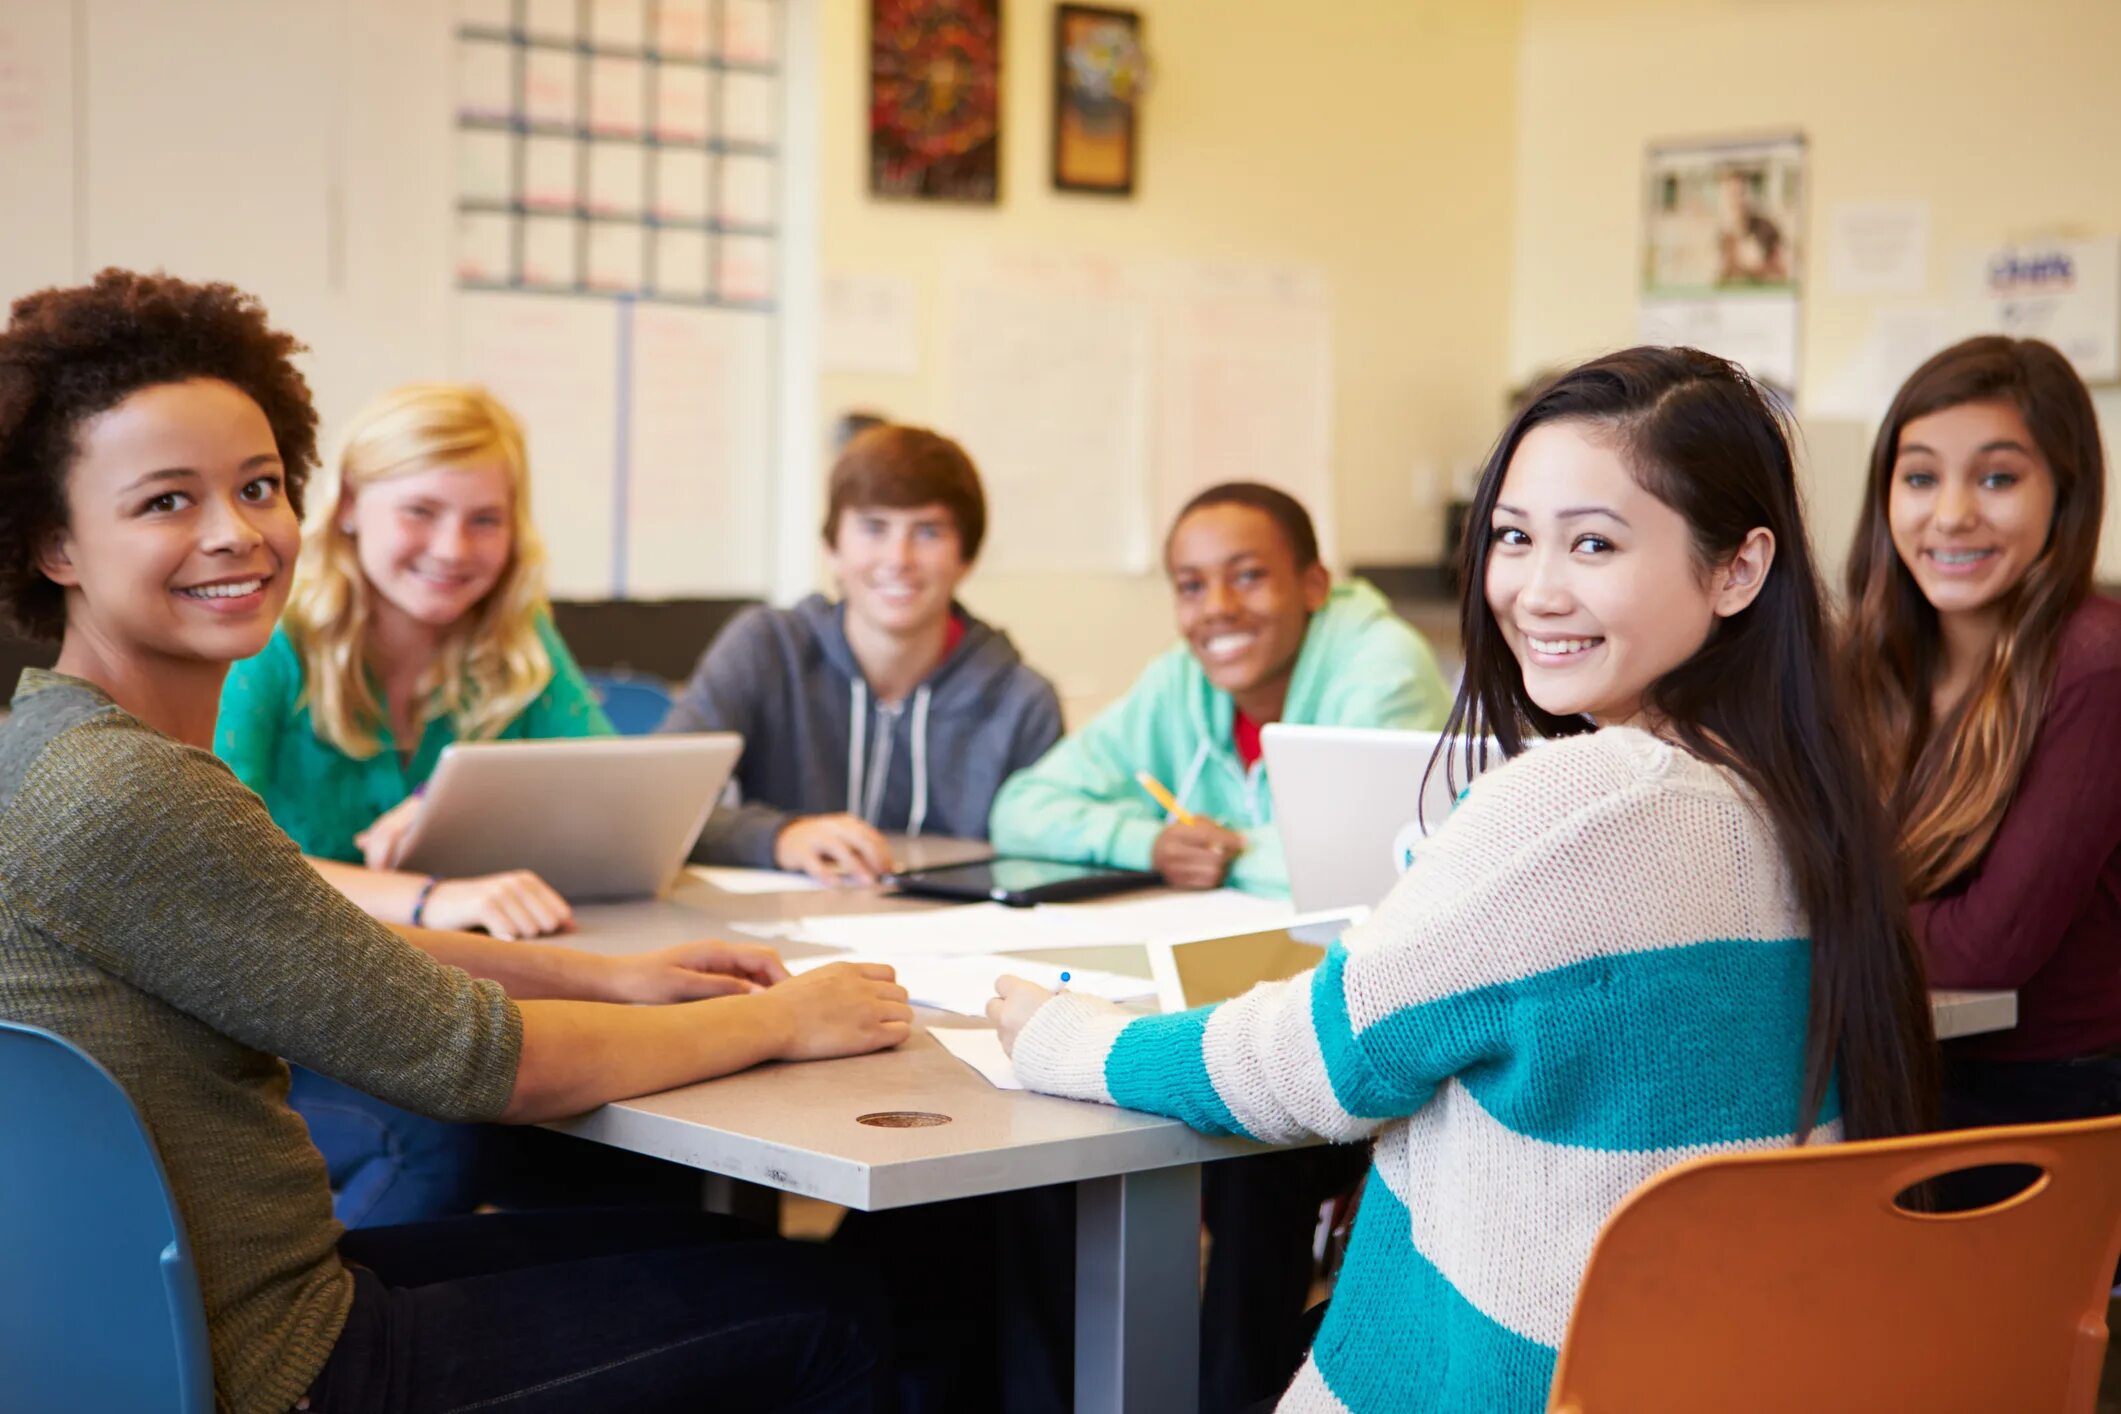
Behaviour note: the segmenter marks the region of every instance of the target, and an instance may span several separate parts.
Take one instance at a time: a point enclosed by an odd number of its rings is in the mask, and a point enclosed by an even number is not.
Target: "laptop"
[[[1241,933],[1149,942],[1147,950],[1161,1008],[1166,1014],[1231,1000],[1261,982],[1285,979],[1321,964],[1326,946],[1369,915],[1365,906],[1298,915],[1278,923]]]
[[[398,867],[451,879],[521,869],[534,871],[569,901],[660,897],[673,881],[735,768],[743,747],[740,734],[710,733],[452,744],[444,749],[402,850]]]
[[[1263,728],[1262,743],[1277,828],[1281,837],[1294,907],[1304,912],[1380,903],[1405,868],[1405,846],[1441,826],[1468,783],[1460,750],[1456,746],[1430,770],[1443,734],[1434,732],[1275,724]],[[1489,751],[1489,765],[1498,764],[1497,753]]]

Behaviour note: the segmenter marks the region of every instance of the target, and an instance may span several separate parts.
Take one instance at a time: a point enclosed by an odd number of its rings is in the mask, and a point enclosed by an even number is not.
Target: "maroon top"
[[[2094,597],[2078,609],[2064,628],[2050,700],[2021,779],[1988,849],[1975,867],[1943,893],[1913,906],[1913,922],[1935,987],[2017,989],[2019,1023],[2014,1029],[1954,1041],[1955,1054],[1998,1060],[2054,1060],[2121,1049],[2121,601]]]

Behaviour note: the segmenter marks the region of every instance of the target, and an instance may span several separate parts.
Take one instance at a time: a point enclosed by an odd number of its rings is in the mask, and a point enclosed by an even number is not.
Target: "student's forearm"
[[[472,976],[498,981],[509,996],[519,1001],[554,1000],[597,1000],[606,996],[603,973],[610,961],[599,955],[554,944],[498,940],[480,934],[418,928],[393,923],[392,930],[441,963],[460,968]]]
[[[790,1042],[790,1020],[777,999],[764,992],[667,1006],[631,1007],[588,1002],[534,1001],[522,1004],[523,1039],[515,1086],[503,1121],[529,1123],[582,1112],[607,1102],[655,1092],[733,1072],[784,1054]]]
[[[369,869],[362,865],[305,856],[321,877],[365,912],[385,923],[408,923],[429,876],[414,872]]]

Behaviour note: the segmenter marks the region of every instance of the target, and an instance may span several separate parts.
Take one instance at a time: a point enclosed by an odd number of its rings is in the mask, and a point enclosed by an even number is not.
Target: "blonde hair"
[[[505,407],[480,387],[422,382],[398,388],[357,415],[349,430],[333,483],[314,501],[283,627],[305,668],[305,698],[317,736],[351,757],[368,758],[379,752],[386,710],[373,687],[366,656],[373,595],[344,519],[347,490],[430,470],[496,459],[506,470],[511,492],[511,544],[508,561],[488,595],[444,631],[436,657],[420,681],[418,730],[444,715],[454,722],[459,740],[495,737],[545,689],[554,668],[537,630],[539,617],[549,611],[544,590],[545,551],[532,523],[527,459],[521,427]]]

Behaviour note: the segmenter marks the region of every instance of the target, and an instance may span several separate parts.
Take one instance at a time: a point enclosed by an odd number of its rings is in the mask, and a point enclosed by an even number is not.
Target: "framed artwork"
[[[1061,4],[1056,10],[1052,181],[1059,190],[1125,196],[1135,192],[1138,107],[1148,79],[1148,66],[1141,42],[1141,18],[1137,12],[1089,5]]]
[[[996,203],[999,183],[1001,32],[1000,0],[871,0],[870,123],[870,189],[876,195],[980,203]]]

